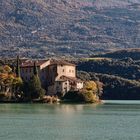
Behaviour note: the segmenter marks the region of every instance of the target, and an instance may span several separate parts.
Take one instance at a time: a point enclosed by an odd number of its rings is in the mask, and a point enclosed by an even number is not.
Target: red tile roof
[[[82,82],[82,80],[81,79],[77,79],[76,77],[62,76],[61,75],[60,79],[65,80],[67,80],[77,82]]]
[[[76,65],[63,60],[59,60],[51,59],[51,65],[63,65],[76,66]]]
[[[50,60],[25,60],[27,61],[23,61],[21,64],[21,67],[33,67],[34,66],[34,62],[36,62],[36,66],[40,66],[46,62]],[[50,65],[63,65],[76,66],[76,65],[63,60],[61,60],[51,59],[50,61]]]
[[[49,60],[28,60],[24,62],[23,62],[20,67],[33,67],[34,66],[34,62],[36,62],[36,66],[38,67],[42,65],[43,64]]]

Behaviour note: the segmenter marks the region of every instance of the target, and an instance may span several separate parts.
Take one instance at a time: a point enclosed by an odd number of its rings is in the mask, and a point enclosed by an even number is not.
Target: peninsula
[[[45,60],[20,59],[18,55],[17,59],[10,59],[5,62],[1,63],[0,70],[0,101],[3,102],[55,102],[63,100],[78,102],[90,102],[90,103],[99,101],[99,96],[102,91],[102,90],[98,89],[101,88],[101,84],[99,81],[81,80],[82,79],[76,77],[76,65],[72,63],[62,60],[51,59]]]

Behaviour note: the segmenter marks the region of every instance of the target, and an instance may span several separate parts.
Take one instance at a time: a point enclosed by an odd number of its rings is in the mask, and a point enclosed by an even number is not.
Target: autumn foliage
[[[11,68],[9,66],[5,65],[6,66],[1,66],[0,69],[0,85],[3,86],[5,85],[6,86],[16,85],[22,83],[22,80],[18,77],[16,77],[15,73],[13,73]]]
[[[99,89],[101,85],[99,87],[99,83],[92,81],[86,81],[84,84],[84,88],[78,91],[69,91],[69,92],[65,94],[64,99],[76,102],[81,102],[92,103],[101,101],[99,99],[99,90],[101,93],[101,89]]]
[[[10,94],[10,96],[14,96],[13,95],[15,96],[18,91],[19,93],[19,88],[22,84],[22,80],[21,78],[16,76],[16,75],[8,65],[3,65],[5,66],[0,66],[0,94],[6,96]]]

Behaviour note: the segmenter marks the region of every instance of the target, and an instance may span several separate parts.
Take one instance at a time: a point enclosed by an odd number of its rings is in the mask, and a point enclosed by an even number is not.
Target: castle
[[[43,88],[46,89],[48,95],[54,95],[59,94],[63,95],[67,92],[73,90],[79,90],[83,88],[83,81],[80,81],[82,80],[76,78],[76,65],[62,60],[57,60],[50,59],[46,60],[39,60],[35,61],[31,60],[26,60],[22,61],[20,66],[21,72],[21,76],[24,81],[29,81],[33,74],[34,61],[36,64],[38,70],[38,74]]]

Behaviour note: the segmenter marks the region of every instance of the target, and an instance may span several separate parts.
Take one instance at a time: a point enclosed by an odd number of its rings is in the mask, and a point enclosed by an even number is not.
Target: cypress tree
[[[37,69],[36,62],[34,62],[33,75],[30,82],[30,94],[32,99],[39,98],[41,99],[45,94],[45,90],[41,87],[41,83],[40,79],[38,75],[38,70]]]
[[[36,75],[38,75],[38,70],[37,69],[36,62],[34,62],[33,74]]]
[[[16,77],[20,77],[20,67],[19,60],[19,56],[17,56],[16,65]]]
[[[16,75],[16,78],[14,82],[15,82],[13,85],[13,90],[16,97],[18,95],[21,94],[22,90],[21,92],[22,85],[23,87],[23,82],[21,78],[20,71],[20,61],[19,56],[17,56],[16,65],[15,71]]]

